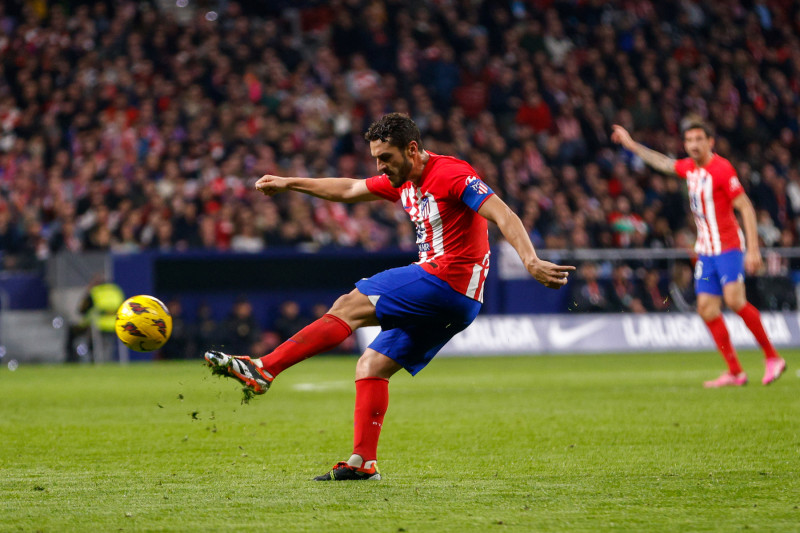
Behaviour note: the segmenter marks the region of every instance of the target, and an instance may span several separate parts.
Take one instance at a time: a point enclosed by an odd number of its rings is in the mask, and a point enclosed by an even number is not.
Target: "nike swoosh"
[[[592,321],[581,325],[567,329],[562,329],[557,322],[551,323],[548,330],[548,339],[551,345],[556,348],[562,348],[570,346],[576,343],[590,335],[604,328],[605,325],[603,321]]]

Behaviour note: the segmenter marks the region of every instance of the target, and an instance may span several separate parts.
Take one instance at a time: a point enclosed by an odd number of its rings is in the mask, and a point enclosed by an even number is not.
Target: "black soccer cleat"
[[[357,480],[381,480],[381,475],[377,467],[377,464],[373,462],[371,468],[367,469],[358,468],[350,465],[343,461],[336,464],[331,471],[314,478],[315,481],[334,481]]]
[[[233,377],[239,381],[253,394],[261,395],[267,392],[274,378],[262,368],[260,360],[254,360],[247,356],[232,356],[219,351],[210,350],[205,353],[204,357],[213,374],[221,375],[227,377]]]

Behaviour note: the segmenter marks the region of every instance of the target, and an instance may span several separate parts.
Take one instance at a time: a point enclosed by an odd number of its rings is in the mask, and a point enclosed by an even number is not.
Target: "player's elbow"
[[[356,191],[354,187],[349,187],[343,191],[339,199],[340,202],[349,204],[358,202],[360,199],[360,194]]]
[[[497,215],[495,222],[503,234],[507,235],[515,229],[521,228],[523,225],[521,219],[506,205],[504,205]]]

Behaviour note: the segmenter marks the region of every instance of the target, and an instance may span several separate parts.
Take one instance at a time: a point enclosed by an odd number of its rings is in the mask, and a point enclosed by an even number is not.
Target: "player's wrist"
[[[524,265],[530,270],[535,269],[541,264],[541,259],[536,256],[531,257],[533,258],[528,258],[523,260]]]

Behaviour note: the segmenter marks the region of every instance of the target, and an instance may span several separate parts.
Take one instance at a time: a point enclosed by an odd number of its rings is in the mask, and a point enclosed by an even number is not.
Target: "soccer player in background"
[[[708,388],[745,385],[748,379],[740,364],[722,316],[721,301],[741,317],[765,353],[765,370],[762,383],[768,385],[778,379],[786,368],[786,361],[778,355],[764,329],[759,311],[746,300],[744,273],[755,274],[762,266],[755,212],[739,181],[735,170],[729,161],[713,152],[714,138],[711,128],[703,122],[689,121],[683,129],[684,148],[689,157],[677,160],[650,149],[633,140],[629,132],[619,125],[613,125],[612,140],[638,156],[648,165],[665,174],[679,176],[687,180],[689,201],[697,229],[695,280],[698,312],[705,322],[729,369],[716,379],[703,383]],[[733,210],[740,212],[744,228],[744,237]]]
[[[338,298],[328,312],[262,358],[230,355],[210,350],[204,356],[213,372],[235,378],[256,395],[266,392],[274,378],[292,365],[337,346],[359,327],[380,325],[381,331],[356,363],[355,380],[354,446],[349,460],[337,463],[331,471],[315,478],[319,481],[381,479],[376,463],[378,441],[388,403],[388,379],[402,367],[415,376],[455,334],[466,328],[478,314],[483,298],[483,287],[488,271],[490,253],[487,220],[494,222],[517,252],[531,276],[547,287],[556,289],[566,284],[572,266],[561,266],[539,259],[519,217],[478,177],[477,172],[464,161],[423,150],[417,125],[406,115],[391,112],[372,124],[365,135],[379,175],[366,179],[280,177],[266,174],[256,182],[256,189],[269,196],[286,191],[296,191],[327,200],[348,203],[383,199],[400,203],[416,227],[419,261],[409,266],[391,269],[358,281],[353,291]]]

